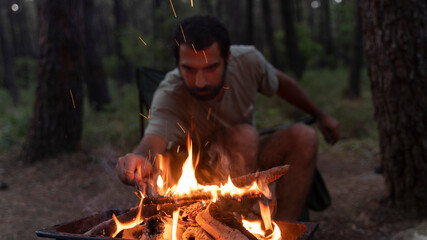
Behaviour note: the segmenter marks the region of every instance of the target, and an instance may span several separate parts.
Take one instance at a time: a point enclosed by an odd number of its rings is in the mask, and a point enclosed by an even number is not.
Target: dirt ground
[[[7,189],[0,190],[0,240],[7,239],[40,239],[35,235],[35,231],[47,227],[86,216],[102,210],[118,208],[122,209],[137,205],[139,199],[133,194],[134,188],[122,185],[116,177],[114,171],[114,164],[119,153],[110,148],[106,147],[98,150],[65,155],[33,164],[25,164],[14,162],[13,158],[0,157],[0,185],[3,181],[8,185]],[[374,173],[373,168],[379,162],[377,148],[369,148],[356,151],[345,149],[338,147],[326,148],[319,153],[318,166],[328,186],[332,199],[332,206],[323,212],[310,212],[311,221],[319,223],[319,227],[315,234],[315,239],[404,239],[397,236],[399,232],[419,226],[422,222],[411,217],[402,210],[392,208],[382,201],[386,193],[382,176]],[[418,239],[427,239],[427,236],[417,234]]]

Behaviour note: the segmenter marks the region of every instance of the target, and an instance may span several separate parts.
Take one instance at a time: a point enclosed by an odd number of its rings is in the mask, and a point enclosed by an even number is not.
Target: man
[[[230,46],[229,36],[224,24],[214,17],[197,15],[183,20],[174,32],[174,53],[178,67],[167,74],[155,94],[152,105],[150,119],[143,138],[134,151],[119,159],[116,170],[119,177],[125,184],[134,184],[148,178],[153,169],[150,158],[156,153],[176,152],[170,146],[186,146],[186,132],[192,129],[192,136],[202,154],[197,172],[199,177],[223,178],[230,173],[232,177],[285,164],[292,165],[289,171],[278,183],[276,193],[278,204],[276,218],[284,220],[298,220],[312,182],[318,145],[316,133],[311,127],[301,124],[297,124],[285,129],[277,131],[266,139],[260,140],[257,130],[252,126],[252,113],[257,92],[270,96],[277,94],[285,100],[305,111],[316,119],[318,126],[328,143],[333,144],[339,139],[338,121],[321,111],[306,95],[294,80],[272,66],[254,47],[244,46]],[[141,177],[135,170],[142,166]]]

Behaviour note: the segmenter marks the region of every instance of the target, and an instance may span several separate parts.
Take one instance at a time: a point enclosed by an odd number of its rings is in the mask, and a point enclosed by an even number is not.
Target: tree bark
[[[270,1],[261,1],[262,7],[262,14],[263,16],[265,33],[267,46],[269,51],[270,61],[275,67],[282,68],[284,67],[280,65],[277,54],[277,48],[274,39],[274,32],[272,22],[272,17],[271,19],[272,13],[271,8]]]
[[[86,64],[85,67],[85,77],[87,89],[88,96],[91,107],[97,111],[101,111],[105,109],[105,105],[111,102],[111,100],[106,80],[106,76],[102,64],[102,62],[97,50],[96,26],[94,20],[95,13],[94,12],[94,0],[84,0],[84,17],[85,27],[84,25],[85,45],[84,50]]]
[[[365,50],[368,62],[368,72],[371,80],[372,96],[375,109],[375,119],[378,125],[380,141],[381,160],[384,168],[384,175],[391,203],[406,206],[425,217],[427,212],[427,110],[427,96],[426,92],[427,86],[427,2],[422,0],[416,1],[361,0],[362,16]]]
[[[356,98],[360,97],[360,93],[361,83],[360,74],[363,62],[363,35],[362,30],[361,15],[360,0],[356,0],[356,6],[355,17],[356,21],[354,34],[353,51],[353,58],[351,64],[350,74],[349,79],[349,85],[347,89],[347,97],[352,98]]]
[[[303,74],[304,68],[299,49],[296,30],[295,31],[294,22],[292,0],[284,0],[280,1],[281,5],[283,26],[285,33],[285,42],[287,50],[288,56],[289,65],[292,71],[294,72],[297,79],[301,79]]]
[[[20,156],[22,160],[32,162],[50,156],[56,155],[63,152],[70,152],[76,150],[79,145],[82,132],[83,102],[83,80],[84,74],[82,70],[84,65],[83,42],[83,0],[41,0],[40,5],[40,13],[39,17],[40,27],[40,34],[39,38],[40,50],[39,76],[36,93],[33,116],[27,138]]]

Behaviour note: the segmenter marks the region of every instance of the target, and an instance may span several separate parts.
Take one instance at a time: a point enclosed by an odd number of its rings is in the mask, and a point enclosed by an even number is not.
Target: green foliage
[[[115,55],[110,55],[112,56],[104,57],[102,60],[104,69],[107,76],[115,76],[113,75],[117,72],[119,65],[119,60],[117,56]]]
[[[324,57],[324,52],[322,46],[318,43],[313,40],[311,31],[309,27],[304,23],[298,23],[297,22],[296,27],[298,38],[298,44],[303,62],[306,64],[306,68],[315,68],[322,57]]]
[[[25,139],[30,121],[32,110],[33,103],[34,99],[34,93],[35,89],[34,85],[30,85],[30,88],[20,91],[21,97],[21,104],[17,106],[13,106],[12,101],[8,92],[4,89],[0,89],[0,154],[10,154],[19,151]]]
[[[373,116],[374,111],[370,93],[368,77],[365,70],[362,75],[362,95],[360,99],[354,100],[347,100],[343,94],[344,90],[347,88],[348,70],[340,68],[336,70],[310,70],[306,72],[300,84],[310,98],[326,112],[330,114],[340,122],[341,133],[342,139],[377,139],[378,137],[376,126]],[[257,96],[258,106],[256,113],[257,127],[262,128],[278,125],[288,122],[302,119],[308,115],[281,100],[277,97],[269,98],[260,95]]]
[[[132,85],[125,85],[119,89],[110,84],[110,92],[113,100],[107,111],[103,112],[97,112],[91,109],[86,100],[85,108],[83,130],[83,137],[82,141],[84,146],[90,148],[94,148],[106,146],[113,146],[126,152],[131,151],[136,146],[139,141],[140,135],[139,129],[140,131],[139,123],[140,117],[138,110],[138,95],[136,87]],[[108,81],[111,83],[114,81]]]
[[[38,68],[37,64],[37,60],[29,57],[18,57],[14,59],[14,69],[15,83],[16,81],[18,87],[24,87],[24,88],[28,87],[31,82],[35,82],[36,80]]]
[[[123,48],[123,53],[125,58],[129,59],[132,65],[132,69],[141,66],[149,67],[159,69],[169,69],[174,62],[172,58],[170,47],[165,44],[164,41],[156,40],[150,35],[142,33],[135,28],[129,27],[121,32],[120,40]],[[146,45],[140,40],[142,39],[147,45]]]

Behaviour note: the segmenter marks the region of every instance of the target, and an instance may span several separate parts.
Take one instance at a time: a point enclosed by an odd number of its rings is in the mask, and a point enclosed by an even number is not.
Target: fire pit
[[[98,224],[111,218],[113,213],[119,215],[128,211],[129,210],[108,210],[70,222],[64,223],[36,231],[37,236],[45,238],[51,238],[63,240],[95,240],[118,239],[120,238],[116,238],[97,236],[85,236],[83,234],[91,229]],[[309,239],[317,228],[319,224],[308,222],[284,222],[276,221],[277,225],[279,226],[282,233],[282,240],[298,240]]]
[[[36,232],[38,236],[60,239],[126,239],[161,240],[165,239],[178,240],[212,240],[216,239],[225,240],[246,240],[269,239],[273,240],[288,239],[308,239],[317,227],[315,223],[277,222],[271,220],[271,210],[269,202],[272,197],[269,184],[279,179],[289,170],[289,165],[275,167],[268,170],[237,177],[224,182],[210,185],[203,185],[198,183],[195,174],[190,139],[189,141],[188,159],[183,163],[182,174],[177,184],[164,184],[164,179],[168,179],[170,175],[164,167],[162,155],[158,155],[158,171],[153,179],[157,179],[156,184],[149,182],[145,186],[151,190],[147,192],[137,191],[141,201],[137,207],[126,210],[112,210],[103,212],[68,223],[41,230]]]

